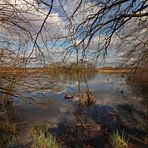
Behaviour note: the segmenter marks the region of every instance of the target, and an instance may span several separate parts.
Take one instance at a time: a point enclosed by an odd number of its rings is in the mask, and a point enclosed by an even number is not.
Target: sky
[[[53,8],[48,18],[45,23],[41,33],[37,39],[37,43],[40,49],[40,51],[36,46],[32,53],[33,43],[27,41],[27,34],[18,28],[14,29],[13,27],[6,23],[4,28],[1,24],[0,27],[0,34],[3,38],[16,43],[21,40],[23,43],[27,57],[31,52],[31,57],[38,56],[38,59],[41,59],[40,62],[51,63],[59,61],[63,59],[65,54],[71,45],[69,38],[65,42],[65,38],[68,34],[68,33],[73,28],[69,28],[68,23],[66,17],[72,14],[74,8],[76,8],[78,4],[76,0],[61,1],[63,8],[67,13],[66,15],[61,8],[60,4],[58,0],[54,0]],[[34,40],[35,40],[37,34],[40,29],[42,24],[48,13],[50,7],[39,3],[38,4],[33,0],[0,0],[0,7],[2,7],[4,3],[8,3],[13,4],[18,11],[18,16],[22,19],[21,22],[22,22],[21,27],[23,27],[27,30],[29,30]],[[110,66],[120,64],[122,62],[125,52],[123,49],[119,50],[115,49],[113,45],[114,45],[118,42],[118,38],[114,35],[111,44],[113,46],[110,46],[107,55],[105,59],[100,56],[98,62],[98,66]],[[101,8],[95,5],[95,2],[91,1],[91,2],[84,3],[83,7],[80,8],[73,19],[76,25],[81,22],[89,15],[93,14]],[[92,53],[98,51],[98,40],[104,41],[104,37],[97,34],[93,38],[88,48],[87,57],[88,61],[92,59]],[[17,23],[21,20],[17,19],[15,15],[13,19],[12,11],[8,12],[6,7],[5,9],[8,15],[11,19]],[[70,61],[76,61],[76,54],[77,53],[73,52],[67,59]],[[16,44],[12,44],[11,49],[15,50],[20,45]],[[78,37],[75,44],[80,42]],[[43,0],[45,1],[50,3],[50,0]],[[132,23],[127,25],[131,26]],[[81,55],[80,53],[80,58],[82,58]],[[24,51],[23,49],[21,55]],[[37,0],[38,2],[41,0]]]

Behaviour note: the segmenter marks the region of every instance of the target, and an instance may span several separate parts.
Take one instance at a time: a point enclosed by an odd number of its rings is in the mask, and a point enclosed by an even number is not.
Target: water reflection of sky
[[[23,121],[27,123],[26,129],[31,128],[35,123],[44,121],[48,121],[54,123],[58,122],[59,118],[64,115],[71,116],[76,108],[76,104],[77,100],[75,98],[67,100],[65,99],[65,95],[70,94],[76,96],[78,93],[77,89],[78,85],[77,77],[70,75],[71,76],[65,75],[65,77],[56,74],[54,78],[44,75],[44,77],[35,76],[31,76],[26,78],[21,81],[19,87],[16,83],[15,90],[20,94],[19,97],[14,97],[14,104],[20,107],[23,111],[23,116],[22,114]],[[147,107],[141,103],[142,98],[136,95],[131,91],[131,87],[126,85],[125,77],[121,77],[120,75],[115,74],[109,75],[111,74],[92,74],[87,77],[89,88],[92,93],[97,99],[96,104],[94,105],[98,112],[98,116],[102,118],[102,115],[104,120],[108,123],[110,112],[115,112],[119,113],[122,118],[128,123],[129,121],[133,123],[128,125],[138,125],[137,122],[138,120],[139,124],[144,123],[141,113],[141,111],[143,115],[143,112],[147,113]],[[86,91],[86,84],[83,78],[81,85],[81,91],[84,92]],[[130,120],[132,115],[132,121]],[[127,111],[131,108],[129,112]],[[29,87],[26,86],[31,86]]]
[[[28,78],[22,82],[27,84],[28,83],[31,87],[31,89],[28,88],[23,86],[18,89],[21,93],[22,98],[26,98],[25,99],[21,99],[17,98],[16,101],[18,105],[21,104],[25,104],[23,105],[27,106],[27,104],[31,104],[35,99],[35,102],[44,103],[46,104],[45,100],[58,100],[54,102],[60,101],[63,103],[61,104],[66,104],[70,102],[72,103],[76,101],[74,99],[70,101],[65,100],[64,97],[65,95],[70,94],[75,96],[77,95],[77,91],[78,83],[76,77],[71,75],[69,76],[66,75],[67,79],[62,75],[56,75],[56,76],[52,82],[50,78],[45,75],[44,77],[36,77],[32,79],[31,80],[31,76],[28,80]],[[137,97],[133,94],[131,92],[130,86],[127,86],[126,83],[125,78],[120,76],[116,74],[112,75],[108,74],[91,74],[91,76],[87,76],[89,88],[92,93],[97,99],[97,104],[104,105],[116,106],[117,104],[121,104],[125,103],[138,105],[141,99],[140,97]],[[83,80],[81,83],[81,92],[85,92],[86,88],[86,84]],[[35,85],[35,89],[33,89],[34,87]],[[33,99],[28,99],[31,98]],[[57,107],[56,103],[55,104]]]

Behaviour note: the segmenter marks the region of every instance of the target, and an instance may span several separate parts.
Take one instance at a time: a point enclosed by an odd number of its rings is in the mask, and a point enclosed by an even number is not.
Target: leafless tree
[[[99,56],[102,55],[106,56],[108,51],[112,48],[116,48],[121,49],[129,54],[128,59],[135,58],[136,63],[138,66],[141,62],[147,55],[148,50],[147,45],[148,33],[147,35],[148,11],[148,1],[146,0],[104,0],[75,0],[75,3],[73,2],[72,6],[67,12],[67,7],[63,7],[69,2],[66,0],[63,3],[59,0],[60,5],[67,18],[67,20],[69,23],[69,34],[72,35],[71,39],[73,48],[69,48],[66,54],[70,53],[70,52],[79,50],[83,58],[86,56],[88,49],[92,48],[92,44],[95,42],[96,46],[96,50],[90,53],[94,56],[97,60]]]
[[[109,49],[117,47],[118,48],[122,46],[122,50],[128,51],[128,57],[132,57],[138,54],[135,58],[140,63],[147,55],[147,28],[148,4],[147,0],[97,0],[76,0],[72,1],[64,0],[63,1],[57,0],[45,1],[47,0],[20,0],[14,1],[4,0],[0,2],[0,21],[1,25],[0,26],[1,30],[0,35],[1,48],[6,49],[12,50],[16,52],[23,57],[23,56],[29,48],[29,50],[27,53],[29,58],[32,54],[36,53],[39,58],[41,57],[45,58],[45,54],[42,50],[43,44],[45,49],[50,53],[51,53],[48,46],[49,41],[53,40],[57,43],[59,39],[63,39],[63,43],[69,44],[70,45],[65,47],[66,50],[64,59],[70,55],[71,53],[75,52],[77,56],[77,62],[88,55],[97,59],[101,55],[106,56]],[[59,34],[53,37],[50,36],[51,32],[48,28],[51,24],[47,22],[50,17],[52,21],[52,10],[53,10],[60,14],[65,23],[66,28],[65,29],[67,34],[63,35]],[[37,21],[37,17],[31,16],[36,12],[40,16]],[[34,22],[39,22],[40,26],[36,27]],[[26,62],[28,60],[21,58],[22,62]],[[95,50],[91,50],[91,49],[95,47]],[[44,11],[42,11],[44,7]]]
[[[12,52],[16,54],[15,57],[12,57],[14,60],[13,64],[16,65],[24,62],[25,63],[30,56],[34,53],[39,57],[41,56],[44,57],[43,53],[39,44],[39,43],[43,43],[46,42],[44,37],[43,36],[42,32],[46,30],[47,33],[49,31],[45,29],[45,24],[46,24],[52,9],[53,4],[53,0],[50,3],[42,1],[43,0],[38,1],[32,0],[31,1],[25,0],[2,0],[0,3],[0,45],[1,53],[12,53]],[[46,11],[43,11],[39,5],[41,5],[41,4],[47,7]],[[1,54],[1,58],[2,63],[0,64],[4,64],[7,61],[3,59],[3,54]],[[8,57],[12,55],[10,55],[8,56],[7,55],[7,60],[11,58]],[[16,57],[18,57],[16,62]]]

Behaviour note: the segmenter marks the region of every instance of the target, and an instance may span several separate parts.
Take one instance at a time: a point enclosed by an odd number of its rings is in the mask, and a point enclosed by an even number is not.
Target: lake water
[[[127,83],[127,79],[128,75],[114,74],[109,74],[90,72],[88,73],[58,73],[54,74],[46,73],[35,73],[23,78],[19,78],[16,83],[14,83],[12,88],[13,92],[13,106],[18,107],[20,111],[18,116],[22,123],[21,134],[22,132],[22,140],[27,139],[31,128],[37,123],[47,121],[51,123],[56,125],[60,122],[62,118],[68,117],[73,115],[77,109],[78,103],[78,90],[85,93],[88,84],[91,93],[96,99],[96,103],[89,106],[89,112],[86,117],[102,124],[111,130],[119,126],[131,134],[133,131],[134,135],[137,131],[145,134],[146,131],[143,129],[147,128],[147,116],[148,110],[146,102],[147,94],[143,97],[143,95],[137,95],[136,89]],[[73,99],[65,99],[65,95],[70,95],[74,97]],[[3,85],[3,86],[7,86],[10,79],[7,79]],[[114,120],[116,116],[116,123]]]

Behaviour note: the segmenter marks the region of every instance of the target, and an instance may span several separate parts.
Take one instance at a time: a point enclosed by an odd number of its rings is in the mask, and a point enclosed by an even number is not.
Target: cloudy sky
[[[40,0],[0,0],[0,7],[2,11],[0,13],[0,19],[4,14],[8,18],[10,22],[3,22],[0,26],[0,30],[1,40],[8,40],[13,43],[10,48],[14,50],[19,47],[19,42],[22,42],[23,47],[25,47],[25,51],[27,56],[31,54],[31,58],[36,56],[46,63],[58,61],[63,59],[65,54],[69,50],[68,59],[71,60],[75,60],[76,56],[75,51],[73,51],[70,47],[72,43],[70,38],[66,38],[69,32],[72,32],[74,28],[70,26],[67,17],[72,15],[73,11],[78,5],[78,0],[67,0],[69,1],[64,0],[60,1],[58,0],[54,0],[53,8],[44,25],[38,37],[37,36],[46,17],[49,11],[50,7],[51,0],[43,0],[47,5],[40,3]],[[125,55],[125,50],[115,50],[114,46],[118,42],[118,38],[115,36],[113,36],[110,47],[107,56],[104,60],[101,56],[98,62],[103,66],[110,66],[114,64],[121,63],[124,53]],[[100,9],[94,1],[88,2],[84,1],[83,5],[82,5],[73,18],[73,23],[76,25],[82,22],[89,15],[93,14]],[[103,43],[105,37],[97,35],[93,37],[86,54],[88,59],[92,59],[93,52],[97,53],[98,47],[98,42]],[[31,35],[31,37],[24,31],[18,27],[24,28],[22,29],[28,30]],[[80,43],[79,38],[75,39],[75,44]],[[34,48],[34,41],[36,40],[37,45]],[[20,26],[19,27],[11,23],[12,22]],[[131,26],[132,22],[127,25]],[[22,49],[22,54],[24,51]],[[7,6],[4,8],[3,6]],[[81,53],[80,56],[81,59]]]

